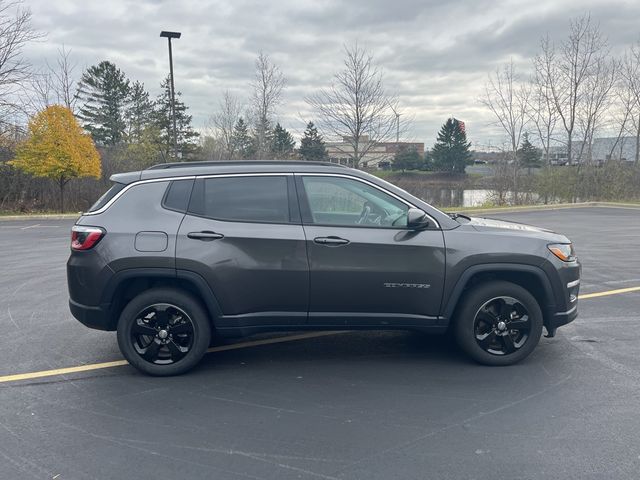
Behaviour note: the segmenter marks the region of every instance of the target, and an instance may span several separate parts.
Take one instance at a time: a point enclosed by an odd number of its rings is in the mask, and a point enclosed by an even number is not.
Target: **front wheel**
[[[190,295],[177,289],[157,288],[142,293],[129,302],[122,312],[118,324],[117,337],[120,350],[129,363],[142,372],[156,376],[178,375],[191,369],[197,364],[205,353],[211,339],[211,328],[207,313],[198,301]]]
[[[475,287],[466,295],[455,319],[455,333],[458,344],[470,357],[482,364],[494,366],[511,365],[523,359],[531,353],[538,343],[542,334],[543,320],[542,313],[537,301],[528,291],[518,285],[503,281],[493,281]]]

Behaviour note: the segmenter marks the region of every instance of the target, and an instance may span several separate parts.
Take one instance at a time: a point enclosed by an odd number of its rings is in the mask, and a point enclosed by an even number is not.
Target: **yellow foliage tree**
[[[99,153],[96,149],[91,136],[84,132],[71,111],[66,107],[59,105],[52,105],[39,112],[30,120],[28,130],[28,138],[18,146],[15,160],[8,163],[29,174],[54,180],[60,188],[60,211],[64,212],[64,188],[70,179],[82,177],[90,177],[101,178],[101,166]]]

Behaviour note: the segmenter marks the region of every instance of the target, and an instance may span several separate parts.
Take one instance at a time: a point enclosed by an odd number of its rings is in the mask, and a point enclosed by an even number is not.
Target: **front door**
[[[305,324],[307,319],[309,277],[304,233],[300,221],[292,175],[232,175],[196,179],[188,211],[179,229],[176,254],[176,269],[197,272],[207,281],[223,312],[223,317],[216,320],[216,327],[271,326]]]
[[[407,228],[407,213],[409,206],[406,202],[368,182],[352,177],[336,175],[295,175],[306,238],[310,272],[309,323],[318,325],[399,326],[432,325],[436,323],[441,301],[445,266],[443,233],[435,227],[421,231],[413,231]]]

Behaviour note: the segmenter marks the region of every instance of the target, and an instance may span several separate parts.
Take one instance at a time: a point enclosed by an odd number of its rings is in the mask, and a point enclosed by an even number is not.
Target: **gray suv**
[[[180,374],[198,363],[214,337],[236,337],[271,331],[385,329],[411,329],[437,333],[452,332],[461,348],[476,361],[488,365],[508,365],[523,359],[535,348],[545,327],[548,336],[576,317],[580,270],[571,242],[563,235],[520,224],[443,213],[392,184],[361,171],[321,162],[200,162],[156,165],[148,170],[112,175],[113,186],[72,228],[71,254],[67,266],[70,310],[79,321],[92,328],[117,331],[118,343],[125,358],[138,369],[152,375]]]

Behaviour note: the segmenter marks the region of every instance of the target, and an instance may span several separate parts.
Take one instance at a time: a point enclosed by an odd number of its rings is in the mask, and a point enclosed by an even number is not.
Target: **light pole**
[[[176,120],[175,101],[174,72],[173,74],[172,45],[172,38],[179,39],[181,36],[181,32],[161,31],[160,36],[168,39],[169,60],[170,70],[170,84],[171,106],[171,111],[173,127],[174,156],[177,158],[178,153]]]

